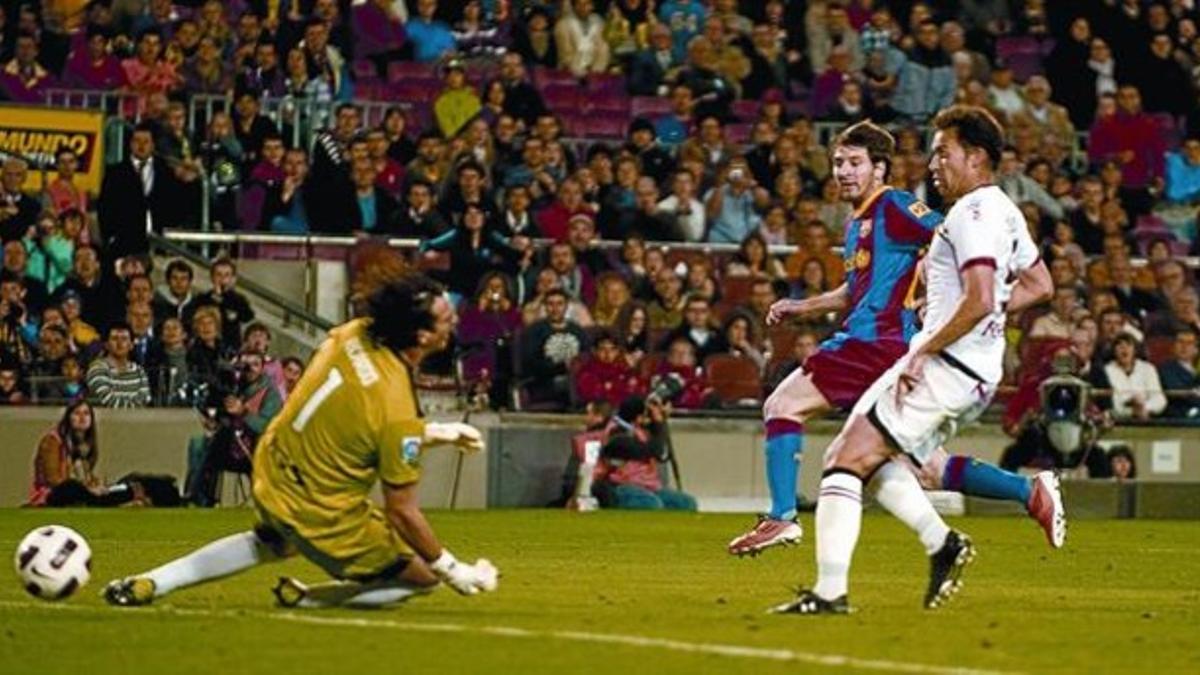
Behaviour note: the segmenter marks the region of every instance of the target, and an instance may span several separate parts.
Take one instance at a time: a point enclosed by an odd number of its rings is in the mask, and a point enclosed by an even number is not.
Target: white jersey
[[[1002,379],[1002,363],[1005,346],[1006,306],[1019,273],[1037,263],[1041,254],[1030,236],[1022,213],[998,186],[988,185],[971,191],[956,202],[936,231],[925,259],[927,306],[923,329],[913,340],[914,344],[921,344],[944,325],[954,313],[964,294],[961,271],[976,264],[993,268],[994,290],[992,311],[965,335],[943,350],[989,384],[996,384]]]

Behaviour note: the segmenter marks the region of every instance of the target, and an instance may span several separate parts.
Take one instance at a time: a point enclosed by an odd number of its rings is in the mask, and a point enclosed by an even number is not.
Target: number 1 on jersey
[[[343,384],[344,380],[338,368],[331,368],[327,378],[306,402],[291,424],[292,429],[298,433],[302,432],[309,420],[323,402]]]

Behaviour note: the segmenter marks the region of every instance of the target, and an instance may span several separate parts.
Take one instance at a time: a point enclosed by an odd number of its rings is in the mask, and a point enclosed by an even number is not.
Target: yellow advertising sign
[[[103,135],[104,114],[97,111],[65,110],[28,106],[2,105],[0,109],[0,160],[15,157],[25,160],[29,166],[29,173],[25,186],[26,191],[36,191],[41,189],[43,170],[49,179],[53,179],[56,152],[65,148],[73,150],[78,158],[76,185],[94,194],[99,192],[104,165]]]

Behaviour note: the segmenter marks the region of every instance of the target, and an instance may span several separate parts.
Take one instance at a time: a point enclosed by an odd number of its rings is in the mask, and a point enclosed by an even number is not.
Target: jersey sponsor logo
[[[404,437],[402,441],[401,454],[402,460],[407,464],[414,467],[419,465],[420,461],[420,451],[421,437]]]
[[[344,346],[344,350],[362,386],[367,388],[379,381],[380,376],[363,347],[358,337],[348,339]]]
[[[926,204],[921,201],[915,201],[908,206],[908,210],[917,218],[922,218],[932,212],[931,210]]]

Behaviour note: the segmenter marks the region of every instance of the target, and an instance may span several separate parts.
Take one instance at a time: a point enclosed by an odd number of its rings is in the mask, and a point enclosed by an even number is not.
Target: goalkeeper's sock
[[[818,578],[813,590],[819,596],[827,600],[834,600],[847,594],[849,568],[861,526],[862,504],[861,500],[862,480],[855,474],[842,469],[827,470],[821,482],[816,514],[816,555],[818,570]]]
[[[1030,479],[968,456],[952,455],[946,461],[942,478],[942,487],[947,490],[960,492],[965,495],[1017,502],[1023,506],[1027,505],[1030,499],[1033,484]]]
[[[796,517],[796,494],[800,456],[802,452],[804,427],[801,423],[786,418],[774,418],[766,421],[766,434],[765,445],[767,481],[771,497],[771,505],[768,517],[777,520],[790,520]]]
[[[877,502],[917,534],[928,555],[932,555],[941,548],[950,530],[934,508],[910,469],[896,461],[886,461],[876,472],[871,481],[871,487]]]
[[[395,584],[383,585],[366,585],[350,581],[332,581],[315,585],[306,587],[304,595],[296,604],[297,608],[312,609],[340,606],[368,608],[373,607],[383,607],[401,602],[413,596],[427,593],[432,590],[427,588]]]
[[[149,578],[155,584],[155,596],[160,597],[178,589],[241,572],[258,564],[264,560],[263,550],[254,532],[246,531],[215,541],[183,557],[174,560],[139,576]]]

